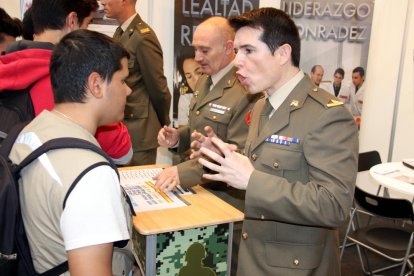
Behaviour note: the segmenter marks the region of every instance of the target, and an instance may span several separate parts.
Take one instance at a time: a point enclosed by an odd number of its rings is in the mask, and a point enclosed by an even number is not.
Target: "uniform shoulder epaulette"
[[[343,103],[332,98],[332,95],[324,90],[318,87],[314,86],[309,94],[309,95],[323,106],[327,108],[343,105]]]
[[[142,21],[139,21],[135,26],[135,27],[141,34],[145,34],[151,32],[151,30],[147,24]]]
[[[150,32],[150,28],[149,27],[145,27],[140,29],[139,30],[141,34],[145,34]]]
[[[332,99],[326,104],[328,106],[326,107],[331,107],[343,105],[344,103],[340,101]]]

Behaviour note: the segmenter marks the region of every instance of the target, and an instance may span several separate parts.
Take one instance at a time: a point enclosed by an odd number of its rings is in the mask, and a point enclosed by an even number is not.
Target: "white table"
[[[386,188],[402,193],[409,196],[412,199],[414,199],[414,170],[407,167],[402,164],[402,162],[392,162],[390,163],[384,163],[373,166],[370,170],[370,176],[381,185]]]

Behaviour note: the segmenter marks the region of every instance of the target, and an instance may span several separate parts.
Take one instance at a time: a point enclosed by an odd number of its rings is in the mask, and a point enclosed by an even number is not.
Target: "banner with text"
[[[339,0],[333,1],[327,0],[309,1],[281,0],[281,9],[288,13],[294,20],[298,27],[302,41],[301,48],[301,67],[306,73],[310,73],[312,66],[318,64],[324,68],[325,72],[323,80],[327,82],[332,81],[335,69],[341,66],[345,71],[345,83],[350,83],[352,70],[357,66],[361,66],[366,69],[368,57],[371,29],[374,7],[374,0]]]

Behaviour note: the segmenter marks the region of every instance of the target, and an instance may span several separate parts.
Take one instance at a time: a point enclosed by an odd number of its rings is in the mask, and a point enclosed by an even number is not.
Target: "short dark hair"
[[[0,42],[4,42],[4,35],[2,34],[6,34],[10,36],[15,37],[21,36],[23,29],[22,22],[17,18],[11,18],[11,16],[2,8],[0,8]]]
[[[51,57],[50,70],[51,80],[54,96],[55,103],[75,102],[82,103],[86,98],[86,90],[88,77],[93,72],[100,74],[107,82],[111,82],[113,74],[117,71],[121,70],[121,60],[124,58],[129,58],[129,54],[120,43],[116,42],[106,35],[94,31],[86,30],[76,30],[64,36],[58,44]]]
[[[58,30],[63,28],[65,24],[66,17],[72,12],[76,12],[78,20],[79,25],[81,25],[86,17],[87,17],[94,11],[96,11],[99,6],[96,0],[33,0],[32,5],[32,17],[34,33],[37,34],[41,33],[47,29]]]
[[[32,16],[32,7],[29,7],[24,14],[22,22],[23,24],[23,31],[22,35],[23,39],[28,40],[33,40],[34,30]]]
[[[365,73],[365,72],[364,68],[359,66],[359,67],[354,68],[352,72],[353,73],[359,73],[361,77],[364,77]]]
[[[243,27],[247,27],[260,29],[264,30],[260,38],[268,47],[273,55],[278,47],[284,44],[289,44],[292,49],[291,58],[292,56],[292,63],[295,67],[299,67],[300,61],[300,38],[298,30],[293,20],[283,10],[267,7],[252,10],[243,14],[229,18],[229,23],[236,31]]]
[[[345,73],[344,69],[340,68],[338,68],[334,71],[334,75],[336,74],[340,74],[343,78],[344,77]]]

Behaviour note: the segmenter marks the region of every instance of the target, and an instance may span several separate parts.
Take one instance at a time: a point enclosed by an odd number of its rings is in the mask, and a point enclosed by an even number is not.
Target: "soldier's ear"
[[[279,46],[275,53],[276,55],[277,53],[280,57],[280,63],[282,64],[286,64],[286,63],[291,61],[291,57],[292,49],[290,45],[288,44],[284,44],[280,46]]]
[[[227,40],[225,44],[225,51],[227,55],[233,54],[234,52],[234,42],[231,40]]]

